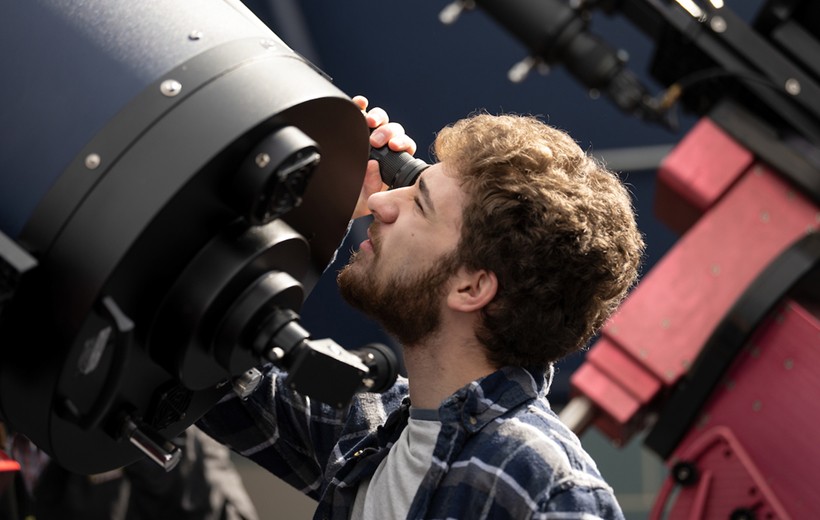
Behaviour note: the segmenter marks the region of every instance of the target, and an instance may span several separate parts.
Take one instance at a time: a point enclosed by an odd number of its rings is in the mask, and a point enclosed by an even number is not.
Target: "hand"
[[[367,111],[369,101],[363,96],[356,96],[351,99],[362,111],[365,116],[368,126],[373,129],[370,136],[370,145],[376,149],[386,144],[392,151],[405,151],[413,155],[416,150],[416,144],[410,137],[406,135],[403,127],[398,123],[390,122],[388,115],[383,109],[377,107]],[[368,160],[365,176],[357,205],[351,218],[357,218],[371,214],[366,202],[371,195],[387,188],[381,178],[377,160]]]

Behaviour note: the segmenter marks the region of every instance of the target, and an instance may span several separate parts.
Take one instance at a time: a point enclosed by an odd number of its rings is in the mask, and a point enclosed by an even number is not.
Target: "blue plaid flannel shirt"
[[[603,480],[590,456],[584,451],[577,437],[554,415],[545,396],[550,382],[543,374],[536,377],[526,369],[506,367],[464,387],[443,402],[439,411],[442,426],[430,467],[412,503],[408,519],[505,519],[554,518],[567,519],[624,518],[612,490]],[[410,407],[407,380],[402,378],[384,394],[360,394],[344,413],[290,391],[284,384],[285,374],[272,367],[256,391],[246,401],[230,394],[197,423],[205,431],[319,502],[314,519],[348,519],[360,482],[372,475],[407,423]]]

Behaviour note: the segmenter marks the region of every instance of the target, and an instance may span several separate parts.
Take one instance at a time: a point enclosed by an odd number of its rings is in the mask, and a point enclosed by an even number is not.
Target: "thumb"
[[[369,160],[367,166],[358,202],[354,211],[352,218],[358,218],[370,214],[367,202],[370,196],[387,188],[383,182],[380,175],[378,164],[375,160]]]

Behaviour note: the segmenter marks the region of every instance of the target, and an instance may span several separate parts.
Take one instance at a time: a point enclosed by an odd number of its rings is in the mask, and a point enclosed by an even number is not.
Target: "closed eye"
[[[422,214],[424,213],[424,209],[419,198],[420,197],[414,197],[414,202],[415,204],[421,212]]]

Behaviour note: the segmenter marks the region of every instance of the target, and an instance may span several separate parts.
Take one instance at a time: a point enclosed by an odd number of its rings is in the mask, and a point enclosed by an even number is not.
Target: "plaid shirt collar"
[[[546,375],[536,376],[539,372],[516,367],[505,367],[465,386],[443,401],[439,411],[442,423],[459,423],[468,433],[476,433],[497,418],[526,402],[546,395],[552,379],[552,368]]]

